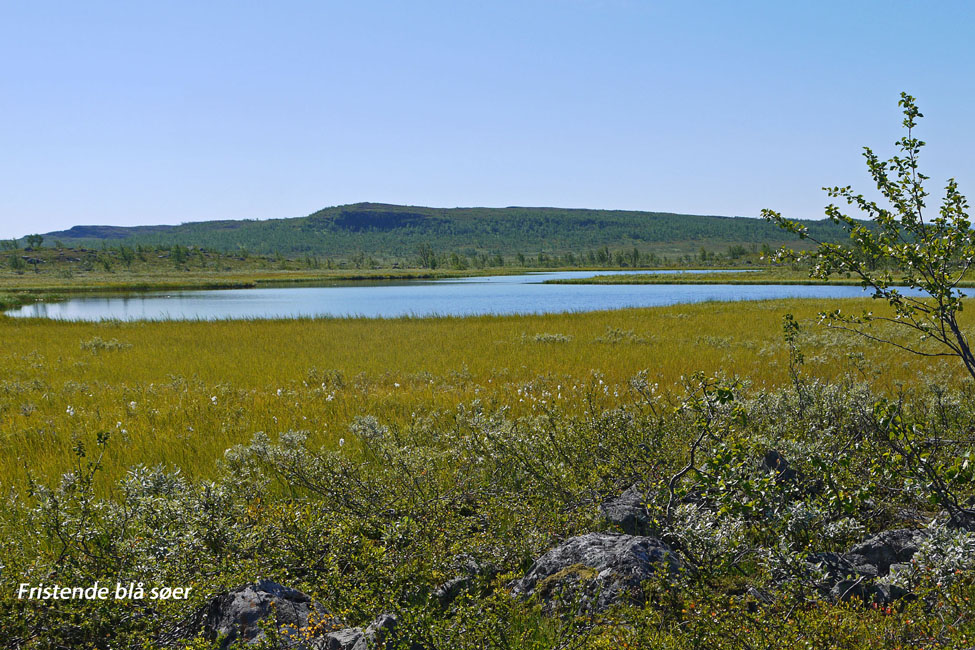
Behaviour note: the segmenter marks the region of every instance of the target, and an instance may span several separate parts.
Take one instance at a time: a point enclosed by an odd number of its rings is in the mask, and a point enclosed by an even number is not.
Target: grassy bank
[[[810,278],[807,270],[796,270],[777,267],[773,268],[761,268],[750,271],[713,273],[657,274],[634,274],[598,275],[590,278],[546,280],[547,284],[600,284],[623,285],[666,284],[712,284],[791,285],[847,285],[858,286],[862,283],[855,277],[836,276],[825,280]],[[962,287],[975,287],[975,276],[958,283]],[[898,276],[894,275],[893,281],[897,282]]]
[[[527,258],[476,265],[469,261],[453,266],[441,265],[436,268],[421,267],[414,261],[405,260],[383,263],[365,259],[339,260],[234,254],[200,250],[135,250],[119,247],[100,250],[61,248],[42,248],[35,250],[0,250],[0,310],[41,301],[55,301],[66,295],[90,293],[121,293],[153,291],[251,288],[287,284],[319,285],[347,281],[436,279],[490,275],[505,275],[558,270],[603,270],[621,268],[612,264],[588,264],[581,259],[569,266],[555,264],[550,258],[545,265]]]

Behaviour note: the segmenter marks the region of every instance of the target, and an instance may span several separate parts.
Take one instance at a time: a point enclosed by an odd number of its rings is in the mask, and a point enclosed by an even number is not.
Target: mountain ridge
[[[368,202],[327,207],[305,216],[259,220],[216,220],[167,225],[123,226],[99,225],[76,225],[69,229],[44,233],[46,244],[58,240],[69,246],[125,245],[170,246],[178,244],[227,251],[243,249],[263,253],[334,255],[362,254],[392,256],[412,255],[419,246],[476,253],[565,252],[605,247],[619,248],[657,249],[679,243],[685,248],[699,245],[709,248],[736,245],[780,244],[796,238],[761,219],[750,217],[603,209],[511,206],[503,208],[437,208]],[[802,222],[819,238],[831,240],[842,234],[841,228],[825,220]]]

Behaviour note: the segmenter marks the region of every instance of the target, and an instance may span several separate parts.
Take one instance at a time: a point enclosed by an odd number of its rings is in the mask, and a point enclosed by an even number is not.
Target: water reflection
[[[75,297],[61,302],[31,304],[6,312],[11,316],[93,321],[98,320],[198,320],[254,318],[337,317],[461,316],[485,314],[518,314],[605,310],[718,300],[755,300],[785,298],[839,298],[864,296],[864,290],[854,286],[759,285],[576,285],[542,284],[546,279],[587,277],[608,273],[604,271],[573,271],[426,281],[353,282],[333,283],[327,286],[295,286],[253,289],[199,290],[156,292],[124,295]]]

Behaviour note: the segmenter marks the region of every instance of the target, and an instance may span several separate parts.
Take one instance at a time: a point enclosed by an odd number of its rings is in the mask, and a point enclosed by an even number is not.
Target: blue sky
[[[519,205],[629,209],[753,216],[766,206],[794,217],[820,218],[827,202],[822,185],[845,184],[868,190],[861,146],[889,155],[901,131],[897,100],[902,89],[915,95],[924,114],[919,135],[929,143],[922,162],[936,194],[948,176],[959,178],[963,191],[975,196],[975,39],[975,2],[667,2],[612,0],[261,2],[243,1],[75,2],[0,0],[0,237],[86,224],[178,223],[205,219],[300,217],[326,205],[370,201],[446,207]]]

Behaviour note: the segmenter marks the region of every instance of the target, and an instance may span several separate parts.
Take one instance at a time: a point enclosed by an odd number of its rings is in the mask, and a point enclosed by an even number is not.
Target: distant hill
[[[642,251],[694,251],[703,246],[713,250],[731,245],[759,246],[764,243],[774,246],[796,239],[762,219],[631,211],[517,207],[499,208],[457,208],[447,209],[368,203],[329,207],[304,217],[268,220],[230,220],[187,223],[176,226],[76,226],[68,230],[45,233],[45,246],[59,240],[67,246],[97,247],[111,245],[170,247],[175,244],[224,251],[246,249],[251,252],[342,257],[360,253],[387,258],[414,256],[419,246],[427,245],[437,251],[455,251],[467,254],[566,253],[608,247],[613,250],[638,248]],[[824,239],[836,239],[843,231],[827,221],[807,221],[810,233]]]

